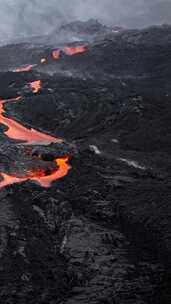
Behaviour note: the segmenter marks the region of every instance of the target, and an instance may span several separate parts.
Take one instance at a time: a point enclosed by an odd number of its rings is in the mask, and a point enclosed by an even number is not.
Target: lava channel
[[[1,172],[0,175],[3,179],[0,183],[0,188],[2,188],[8,185],[13,185],[11,184],[19,183],[27,181],[31,181],[38,182],[39,185],[43,187],[47,188],[51,186],[52,182],[65,176],[66,176],[71,167],[70,167],[68,163],[69,157],[64,157],[66,158],[58,158],[55,160],[56,166],[57,164],[57,169],[50,174],[48,175],[47,176],[43,170],[37,171],[28,172],[28,175],[25,177],[19,177],[11,175]]]
[[[38,182],[40,186],[45,187],[50,187],[52,182],[65,176],[68,172],[71,167],[70,167],[68,163],[69,157],[59,158],[55,159],[56,166],[56,170],[53,170],[48,176],[43,169],[27,172],[27,176],[21,177],[7,174],[3,172],[0,172],[0,176],[2,177],[2,181],[0,183],[0,189],[8,185],[19,183],[31,180],[32,181]],[[54,142],[62,143],[63,141],[54,137],[37,131],[33,129],[28,129],[24,127],[20,124],[12,119],[7,118],[3,115],[5,112],[3,105],[8,100],[0,100],[0,122],[8,127],[8,130],[4,132],[7,136],[14,139],[23,140],[27,142],[27,144],[49,144],[50,142]],[[18,98],[11,99],[11,101],[15,100],[20,100],[21,97],[16,97]]]
[[[52,142],[55,143],[62,143],[63,141],[50,135],[40,132],[32,128],[30,129],[27,128],[22,125],[14,120],[10,118],[8,118],[3,115],[5,112],[3,105],[6,101],[2,100],[0,100],[0,123],[1,123],[8,127],[8,130],[4,132],[9,138],[16,140],[20,140],[26,142],[26,144],[40,144],[47,145]]]
[[[67,55],[70,56],[83,53],[86,51],[86,47],[84,46],[78,46],[74,47],[65,47],[61,49],[57,49],[53,51],[52,50],[52,55],[53,59],[58,60],[60,57],[61,52],[63,52]]]

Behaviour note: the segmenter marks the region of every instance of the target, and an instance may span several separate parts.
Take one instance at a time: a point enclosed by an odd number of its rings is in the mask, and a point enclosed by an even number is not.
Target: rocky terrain
[[[0,47],[0,157],[0,288],[0,302],[4,304],[135,304],[170,304],[171,300],[170,286],[171,248],[171,159],[170,155],[171,145],[171,26],[152,27],[142,30],[129,30],[108,28],[92,20],[85,23],[76,22],[65,26],[48,36],[31,39],[23,43],[13,44]]]

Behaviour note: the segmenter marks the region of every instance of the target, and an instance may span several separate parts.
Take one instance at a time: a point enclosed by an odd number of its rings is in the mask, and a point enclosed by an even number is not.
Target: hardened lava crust
[[[4,304],[115,304],[171,304],[170,283],[171,227],[171,156],[171,32],[171,26],[162,26],[139,30],[106,27],[91,19],[89,22],[76,22],[62,27],[48,36],[32,38],[24,42],[17,41],[10,45],[0,47],[0,238],[0,302]]]

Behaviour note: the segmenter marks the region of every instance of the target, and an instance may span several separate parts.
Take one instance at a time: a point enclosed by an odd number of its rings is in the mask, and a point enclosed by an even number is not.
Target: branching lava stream
[[[6,102],[19,101],[22,97],[18,97],[8,100],[0,100],[0,123],[6,126],[7,130],[3,132],[6,136],[14,140],[20,140],[24,146],[29,144],[34,145],[48,145],[51,143],[62,143],[63,141],[50,135],[40,132],[32,128],[30,129],[23,126],[23,125],[11,118],[6,117],[5,113],[4,104]],[[29,171],[23,176],[19,176],[15,174],[10,175],[4,172],[0,172],[0,177],[2,177],[2,181],[0,181],[0,188],[16,183],[18,183],[30,180],[38,182],[42,187],[49,187],[53,181],[65,176],[68,172],[70,168],[68,163],[69,157],[67,156],[64,158],[58,158],[53,161],[53,165],[55,162],[56,169],[51,169],[49,174],[42,169],[39,170]],[[84,53],[87,49],[85,45],[76,46],[59,48],[52,51],[51,55],[54,60],[59,60],[62,53],[68,56],[72,56],[78,54]],[[33,93],[36,94],[41,90],[42,86],[42,80],[36,80],[29,83]],[[29,64],[15,69],[13,72],[18,72],[16,73],[25,72],[29,72],[33,70],[33,67],[37,66],[37,64]],[[47,58],[41,58],[40,61],[42,64],[47,62]]]
[[[25,141],[24,145],[25,144],[36,144],[47,145],[50,143],[62,143],[62,140],[41,132],[37,131],[34,129],[28,129],[19,123],[12,119],[4,116],[5,112],[4,103],[8,101],[18,101],[22,98],[18,97],[10,100],[0,100],[0,123],[1,123],[8,127],[8,130],[4,132],[8,137],[13,139]],[[51,170],[51,172],[47,175],[43,169],[38,171],[27,172],[26,176],[17,176],[7,174],[3,172],[0,172],[0,176],[4,179],[0,183],[0,188],[16,183],[18,183],[30,180],[38,182],[42,187],[49,187],[53,181],[65,176],[69,172],[70,167],[68,163],[69,157],[63,158],[58,158],[54,160],[56,165],[56,169]]]

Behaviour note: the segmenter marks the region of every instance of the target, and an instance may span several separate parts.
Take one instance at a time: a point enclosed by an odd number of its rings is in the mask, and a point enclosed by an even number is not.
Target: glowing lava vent
[[[60,50],[58,49],[53,51],[52,50],[52,55],[53,59],[58,60],[60,57]]]
[[[41,80],[35,80],[37,81],[30,82],[30,86],[33,92],[33,93],[37,93],[41,90],[42,86],[42,84]]]

